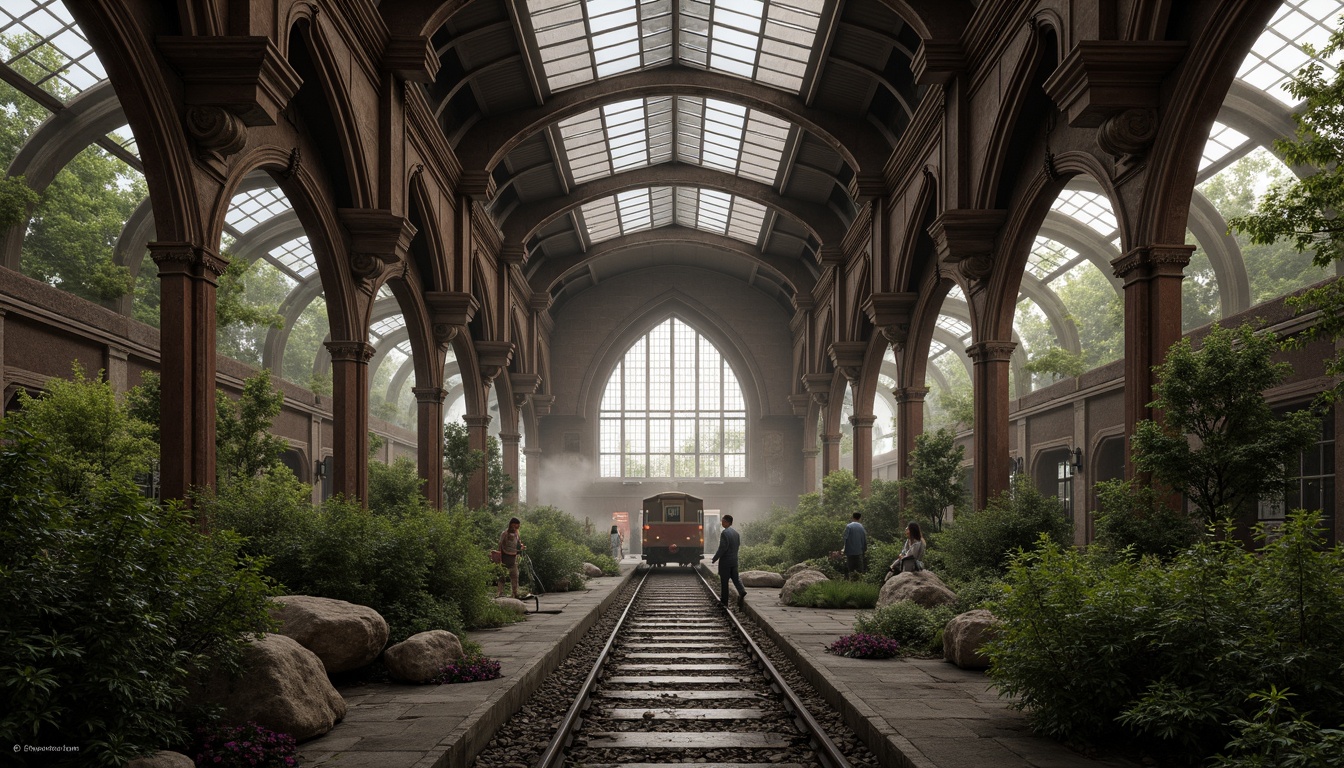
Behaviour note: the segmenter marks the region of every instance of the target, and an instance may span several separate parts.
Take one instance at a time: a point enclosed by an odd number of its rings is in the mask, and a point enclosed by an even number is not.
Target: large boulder
[[[904,572],[895,574],[885,582],[881,589],[877,603],[879,608],[901,601],[910,601],[926,608],[955,604],[957,597],[932,571],[924,570],[915,572]]]
[[[603,575],[602,569],[591,563],[585,562],[583,565],[583,571],[585,576],[590,578],[599,577]]]
[[[456,634],[443,630],[431,630],[416,634],[404,641],[388,647],[384,652],[384,663],[391,677],[399,680],[418,683],[427,681],[438,675],[443,667],[463,656],[463,648]]]
[[[526,606],[524,602],[518,599],[510,597],[498,597],[493,599],[495,604],[505,609],[521,615],[526,613]]]
[[[262,638],[249,642],[244,650],[240,675],[233,679],[221,673],[205,684],[200,692],[201,704],[222,706],[224,722],[243,723],[253,721],[273,731],[289,734],[300,742],[326,733],[346,715],[347,704],[331,684],[320,658],[293,639],[284,635],[266,634]]]
[[[786,580],[800,572],[806,570],[816,570],[815,567],[808,563],[799,563],[789,567],[783,573],[783,575]]]
[[[784,576],[778,573],[766,571],[753,571],[745,571],[739,575],[742,582],[745,587],[759,588],[780,588],[784,586],[785,582]]]
[[[190,757],[181,753],[161,750],[152,754],[138,757],[127,763],[127,768],[195,768],[195,761]]]
[[[296,595],[275,597],[270,614],[282,624],[276,632],[292,638],[317,655],[329,674],[360,668],[373,662],[382,651],[389,637],[388,625],[381,615],[371,608],[339,600],[317,597]]]
[[[786,605],[791,605],[794,595],[814,583],[829,580],[825,574],[815,569],[801,570],[787,579],[780,593],[780,601]]]
[[[989,610],[977,609],[959,615],[950,620],[944,629],[943,638],[944,658],[964,669],[986,669],[991,661],[982,651],[983,645],[997,636],[1001,623]]]

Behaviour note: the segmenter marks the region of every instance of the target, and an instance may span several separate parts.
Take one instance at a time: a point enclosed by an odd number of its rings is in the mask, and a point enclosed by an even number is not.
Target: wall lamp
[[[324,461],[319,459],[315,463],[315,470],[314,475],[315,479],[319,481],[325,479],[326,475],[326,467]]]
[[[1082,473],[1084,468],[1083,457],[1083,453],[1080,447],[1076,447],[1073,451],[1073,456],[1072,467],[1075,473]]]
[[[1024,461],[1022,457],[1009,457],[1010,469],[1010,474],[1015,475],[1023,474],[1024,470]]]

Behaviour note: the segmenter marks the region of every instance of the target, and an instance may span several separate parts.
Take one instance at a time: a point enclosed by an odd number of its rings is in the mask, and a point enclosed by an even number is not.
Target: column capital
[[[788,400],[792,407],[795,416],[804,417],[808,411],[811,398],[810,394],[797,394],[788,396]]]
[[[1196,246],[1184,244],[1159,244],[1134,248],[1111,262],[1114,274],[1128,284],[1132,281],[1154,276],[1182,276]]]
[[[323,342],[334,362],[353,362],[366,365],[376,352],[376,348],[368,342],[343,340]]]
[[[447,390],[441,387],[412,387],[412,391],[418,403],[429,403],[434,404],[443,402],[447,394]]]
[[[994,340],[988,340],[969,345],[966,350],[972,361],[976,364],[995,362],[1008,362],[1017,346],[1017,342]]]
[[[836,368],[847,380],[852,382],[858,379],[867,349],[868,343],[859,341],[832,342],[828,348],[828,354]]]
[[[155,42],[158,49],[182,77],[186,104],[224,108],[236,115],[248,126],[276,125],[280,114],[299,89],[302,79],[271,40],[265,36],[159,36]]]
[[[210,249],[183,242],[152,242],[147,244],[151,257],[159,268],[160,275],[171,274],[182,274],[215,282],[228,266],[230,260]]]
[[[929,387],[899,387],[891,390],[895,399],[898,404],[911,403],[923,403],[929,391]]]
[[[513,433],[499,432],[498,437],[502,444],[507,445],[512,445],[516,446],[521,440],[521,434],[517,433]]]
[[[853,415],[849,417],[850,424],[856,429],[871,429],[877,420],[877,416],[867,415],[862,416],[858,415]]]
[[[831,433],[827,434],[822,434],[820,437],[823,445],[831,445],[840,443],[843,437],[842,433]]]
[[[491,421],[492,417],[488,414],[484,415],[464,415],[462,418],[464,423],[470,428],[487,428]]]
[[[803,458],[814,459],[820,454],[820,449],[803,449],[800,453],[805,457]]]
[[[531,399],[534,415],[539,418],[549,415],[555,400],[555,395],[549,395],[533,394]]]
[[[812,373],[802,376],[804,388],[816,403],[824,407],[828,404],[833,376],[827,373]]]

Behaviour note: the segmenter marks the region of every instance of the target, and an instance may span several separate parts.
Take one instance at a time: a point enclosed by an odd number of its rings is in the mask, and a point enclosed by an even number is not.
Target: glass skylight
[[[581,215],[590,243],[597,243],[634,232],[674,224],[729,236],[755,245],[759,240],[767,209],[761,204],[720,191],[687,187],[655,187],[628,191],[588,203],[581,207]]]
[[[290,202],[279,188],[272,186],[239,193],[232,198],[226,217],[226,222],[241,234],[277,215],[291,209]]]
[[[139,157],[138,146],[132,131],[129,125],[125,125],[107,134],[110,139],[137,157]]]
[[[369,329],[370,335],[376,340],[380,340],[384,337],[404,327],[406,322],[401,314],[397,314],[382,319],[372,323]]]
[[[1268,93],[1286,105],[1292,106],[1297,102],[1282,86],[1311,59],[1301,47],[1306,42],[1319,50],[1327,44],[1331,29],[1341,11],[1340,4],[1332,1],[1312,0],[1291,0],[1282,4],[1270,23],[1255,43],[1238,71],[1237,78]],[[1323,63],[1323,74],[1328,79],[1334,76],[1335,68],[1328,63]]]
[[[799,91],[819,23],[822,0],[680,0],[675,14],[671,0],[527,0],[547,86],[553,92],[628,71],[670,63],[673,58],[673,26],[678,30],[677,60],[686,65],[732,74],[793,92]]]
[[[306,234],[290,241],[274,249],[269,253],[267,258],[300,279],[305,279],[316,272],[316,265],[314,256]]]
[[[393,298],[394,294],[393,294],[389,284],[384,283],[380,288],[376,296],[377,301],[378,300]]]
[[[1108,198],[1100,193],[1072,189],[1064,189],[1052,204],[1052,209],[1086,225],[1104,237],[1110,237],[1114,235],[1118,226]]]
[[[791,124],[757,110],[718,99],[666,96],[624,101],[594,109],[560,122],[558,127],[574,181],[580,183],[632,169],[675,160],[725,171],[768,184],[775,183]]]
[[[8,43],[2,49],[4,62],[25,78],[65,102],[108,77],[84,34],[79,28],[63,3],[57,1],[43,2],[36,0],[6,0],[0,7],[0,34]]]
[[[952,334],[958,338],[963,339],[969,335],[971,331],[969,324],[962,320],[948,316],[941,313],[936,321],[936,326]]]
[[[946,298],[949,299],[960,301],[964,303],[966,299],[964,293],[959,285],[954,284],[949,291]]]
[[[1044,278],[1065,264],[1071,261],[1079,255],[1077,251],[1047,237],[1038,234],[1028,259],[1028,269],[1036,278]]]
[[[1245,135],[1221,123],[1215,122],[1203,150],[1199,169],[1201,173],[1211,166],[1222,161],[1235,151],[1245,145],[1249,138]]]
[[[932,341],[930,345],[929,360],[932,360],[936,358],[949,350],[949,347],[941,342],[937,341]]]
[[[409,338],[396,345],[395,349],[408,358],[413,354]]]

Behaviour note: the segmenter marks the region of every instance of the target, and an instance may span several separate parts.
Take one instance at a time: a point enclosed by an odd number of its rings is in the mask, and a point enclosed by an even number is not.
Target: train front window
[[[746,413],[744,396],[735,373],[714,344],[680,319],[669,318],[636,340],[613,371],[606,384],[600,410],[599,445],[601,478],[746,478]]]
[[[664,522],[681,522],[681,506],[667,506],[664,510]]]

